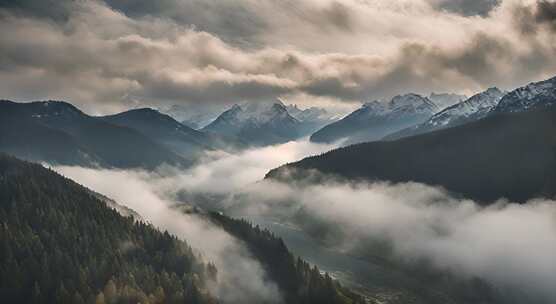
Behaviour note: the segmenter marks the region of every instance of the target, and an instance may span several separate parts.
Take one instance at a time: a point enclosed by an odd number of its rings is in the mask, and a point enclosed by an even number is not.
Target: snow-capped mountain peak
[[[485,116],[490,110],[494,108],[506,93],[495,87],[493,87],[475,95],[464,101],[450,107],[449,107],[434,115],[425,123],[434,126],[446,126],[456,120],[463,119],[468,119],[472,117],[475,119],[479,119]]]
[[[502,98],[502,99],[492,112],[518,112],[525,111],[532,108],[552,105],[556,104],[556,77],[546,80],[529,84],[523,87],[521,87],[512,91]]]
[[[367,102],[363,104],[362,109],[364,109],[369,112],[373,113],[377,115],[385,114],[385,113],[389,112],[389,105],[383,101],[379,100],[372,100],[374,101]]]
[[[431,115],[438,110],[437,106],[427,98],[413,93],[393,97],[388,103],[381,100],[374,100],[363,104],[360,108],[349,115],[349,117],[359,119],[366,119],[369,117],[379,117],[413,115]]]
[[[280,100],[269,102],[253,102],[237,104],[228,109],[202,130],[229,136],[238,136],[243,140],[257,144],[270,144],[287,141],[297,137],[298,133],[296,129],[300,122],[290,115],[285,106]]]
[[[392,140],[446,128],[459,125],[484,118],[499,102],[506,93],[497,88],[490,88],[463,101],[449,107],[433,115],[424,122],[399,131],[386,136],[385,139]]]
[[[432,102],[427,98],[413,93],[402,95],[396,96],[390,101],[389,106],[390,111],[394,112],[412,114],[418,114],[433,113],[438,111],[438,106]]]
[[[344,144],[350,144],[377,140],[382,138],[386,135],[423,122],[432,116],[439,108],[427,98],[417,94],[409,93],[411,94],[399,95],[394,97],[388,102],[377,100],[365,103],[358,109],[342,119],[334,123],[328,125],[316,132],[311,136],[311,140],[315,142],[331,142],[342,140]]]

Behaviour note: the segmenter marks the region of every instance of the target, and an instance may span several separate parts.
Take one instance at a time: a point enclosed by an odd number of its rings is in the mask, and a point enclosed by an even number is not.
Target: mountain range
[[[0,101],[0,151],[16,155],[25,159],[48,162],[57,164],[125,168],[152,168],[165,164],[186,167],[192,165],[207,151],[220,150],[232,152],[245,148],[247,145],[239,139],[234,139],[195,130],[180,123],[173,118],[150,108],[135,109],[112,115],[96,117],[87,115],[69,103],[60,101],[43,101],[23,103],[8,101]]]
[[[215,119],[217,116],[223,112],[225,106],[208,104],[202,106],[185,104],[173,104],[175,105],[158,107],[157,110],[170,116],[184,125],[196,130],[202,129]]]
[[[477,94],[465,100],[448,107],[434,115],[424,122],[385,136],[384,139],[391,140],[415,135],[456,126],[481,119],[488,115],[490,111],[494,108],[506,93],[496,88],[490,88],[487,90]]]
[[[239,149],[242,145],[240,141],[234,141],[228,138],[198,131],[184,125],[168,115],[160,113],[156,110],[149,108],[140,108],[108,116],[98,117],[102,120],[112,124],[133,129],[149,137],[149,138],[179,154],[180,156],[193,161],[202,155],[205,151],[219,149],[223,150],[232,149]]]
[[[524,111],[536,108],[549,107],[556,104],[556,77],[554,77],[543,81],[534,82],[522,87],[515,89],[504,96],[493,110],[492,113],[507,113]]]
[[[320,143],[330,143],[339,141],[343,141],[344,145],[363,142],[378,140],[389,134],[417,124],[422,122],[429,118],[438,111],[438,106],[427,98],[416,94],[397,95],[388,102],[378,101],[374,101],[366,103],[360,108],[342,119],[326,126],[311,135],[310,141]]]
[[[190,165],[190,161],[153,140],[146,135],[133,129],[112,124],[100,119],[87,115],[69,103],[58,101],[45,101],[25,103],[17,103],[9,101],[0,101],[0,151],[9,153],[26,159],[38,161],[46,161],[58,164],[96,166],[124,168],[140,167],[153,168],[164,163],[179,166],[185,166]]]
[[[441,186],[454,193],[487,204],[504,197],[512,201],[523,202],[536,197],[552,197],[556,195],[556,117],[556,77],[548,80],[530,84],[506,94],[494,108],[482,119],[450,128],[392,141],[383,141],[364,143],[334,150],[319,156],[308,157],[298,162],[272,170],[267,174],[267,178],[300,180],[309,176],[308,172],[316,170],[325,174],[352,179],[360,179],[369,181],[418,182]],[[491,88],[490,92],[499,97],[498,92]]]

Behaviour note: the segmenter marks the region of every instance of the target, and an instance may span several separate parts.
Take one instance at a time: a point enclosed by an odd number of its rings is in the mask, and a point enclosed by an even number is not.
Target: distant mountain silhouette
[[[145,135],[154,141],[168,148],[184,157],[193,161],[199,157],[202,153],[208,150],[224,149],[242,146],[241,144],[220,136],[208,134],[195,130],[180,123],[173,118],[156,110],[150,108],[132,109],[131,110],[113,115],[100,117],[98,118],[115,125],[131,128]]]
[[[326,109],[318,107],[311,107],[304,109],[300,109],[296,104],[291,104],[286,107],[289,114],[296,119],[302,124],[298,127],[300,136],[305,136],[310,135],[314,132],[323,127],[340,119],[335,115],[327,111]]]
[[[0,101],[0,150],[29,160],[44,161],[60,164],[73,165],[85,165],[90,166],[97,165],[105,167],[128,168],[140,167],[153,168],[164,163],[181,166],[190,165],[189,161],[150,139],[145,135],[130,128],[115,125],[94,117],[88,116],[69,103],[58,101],[47,101],[24,103],[17,103],[9,101]]]

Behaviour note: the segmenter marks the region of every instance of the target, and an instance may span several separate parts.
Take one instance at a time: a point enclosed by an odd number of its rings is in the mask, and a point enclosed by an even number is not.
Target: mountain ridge
[[[388,135],[383,138],[385,140],[393,140],[425,133],[441,129],[452,127],[481,119],[487,116],[492,109],[496,106],[505,93],[497,88],[493,87],[474,95],[467,99],[444,109],[430,117],[427,121],[407,128]]]
[[[438,107],[427,98],[417,94],[411,93],[396,96],[387,102],[379,101],[373,101],[365,103],[364,105],[342,119],[326,126],[311,135],[310,140],[317,143],[329,143],[337,141],[344,140],[346,145],[362,142],[378,140],[391,133],[419,123],[427,119],[438,110]]]
[[[284,180],[302,180],[309,177],[313,169],[325,174],[337,175],[349,179],[372,181],[409,182],[418,182],[436,186],[441,186],[451,192],[488,204],[504,197],[512,201],[523,202],[536,197],[555,197],[556,190],[556,135],[556,106],[513,113],[499,113],[471,123],[393,141],[372,142],[359,144],[333,150],[318,156],[313,156],[269,171],[265,178]]]
[[[18,103],[4,100],[0,102],[0,151],[10,152],[12,154],[24,156],[31,160],[54,162],[60,164],[127,168],[138,167],[153,168],[164,163],[180,166],[189,166],[188,161],[150,139],[141,133],[129,128],[115,125],[108,123],[84,113],[70,103],[59,101],[40,101],[25,103]],[[21,138],[20,134],[25,134],[27,138]]]

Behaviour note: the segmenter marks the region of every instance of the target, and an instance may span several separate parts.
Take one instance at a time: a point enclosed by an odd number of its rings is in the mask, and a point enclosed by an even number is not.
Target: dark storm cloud
[[[544,0],[545,1],[539,1],[537,5],[537,10],[535,15],[537,22],[549,25],[552,29],[552,30],[556,31],[556,2],[552,2]]]
[[[72,1],[70,0],[43,0],[39,1],[33,0],[0,0],[0,8],[8,9],[17,14],[25,16],[30,16],[50,19],[60,21],[65,21],[69,18]]]
[[[527,35],[533,35],[537,34],[538,30],[542,28],[546,28],[556,33],[556,2],[543,0],[541,0],[532,5],[516,5],[514,8],[513,14],[515,22],[515,26],[519,29],[522,34]]]
[[[267,24],[257,15],[256,8],[256,4],[248,5],[243,1],[196,0],[183,1],[181,0],[159,0],[155,1],[145,0],[104,0],[108,5],[114,9],[122,12],[128,16],[133,18],[151,16],[149,17],[168,18],[179,24],[194,26],[199,30],[209,32],[214,34],[228,42],[240,45],[249,45],[254,43],[254,36],[266,30]]]
[[[154,1],[148,0],[93,0],[106,5],[114,10],[122,13],[131,18],[159,18],[171,20],[181,25],[212,33],[231,43],[238,45],[247,46],[255,44],[254,36],[265,31],[266,23],[257,14],[256,5],[249,5],[244,1],[193,0],[158,0]],[[79,4],[89,0],[0,0],[0,8],[5,8],[16,15],[46,19],[58,23],[65,23],[78,7]]]
[[[543,70],[550,71],[556,69],[556,61],[553,56],[555,48],[538,45],[521,53],[516,52],[510,40],[482,32],[469,39],[468,43],[457,49],[448,49],[435,47],[422,43],[408,43],[402,46],[398,55],[390,62],[384,62],[377,66],[370,66],[364,71],[373,71],[380,72],[379,77],[374,77],[352,70],[348,73],[350,77],[316,79],[303,88],[311,94],[320,95],[340,96],[343,98],[364,100],[373,95],[377,99],[407,92],[415,92],[426,94],[432,91],[445,89],[447,83],[452,83],[452,88],[462,90],[466,88],[480,88],[482,84],[487,84],[510,88],[518,84],[525,84],[535,77],[538,72]],[[346,85],[341,81],[350,78],[359,85],[354,86]],[[502,70],[507,70],[505,76],[501,77]]]
[[[501,0],[441,0],[433,2],[433,3],[437,8],[464,15],[465,16],[469,16],[478,15],[485,16],[501,2]]]

